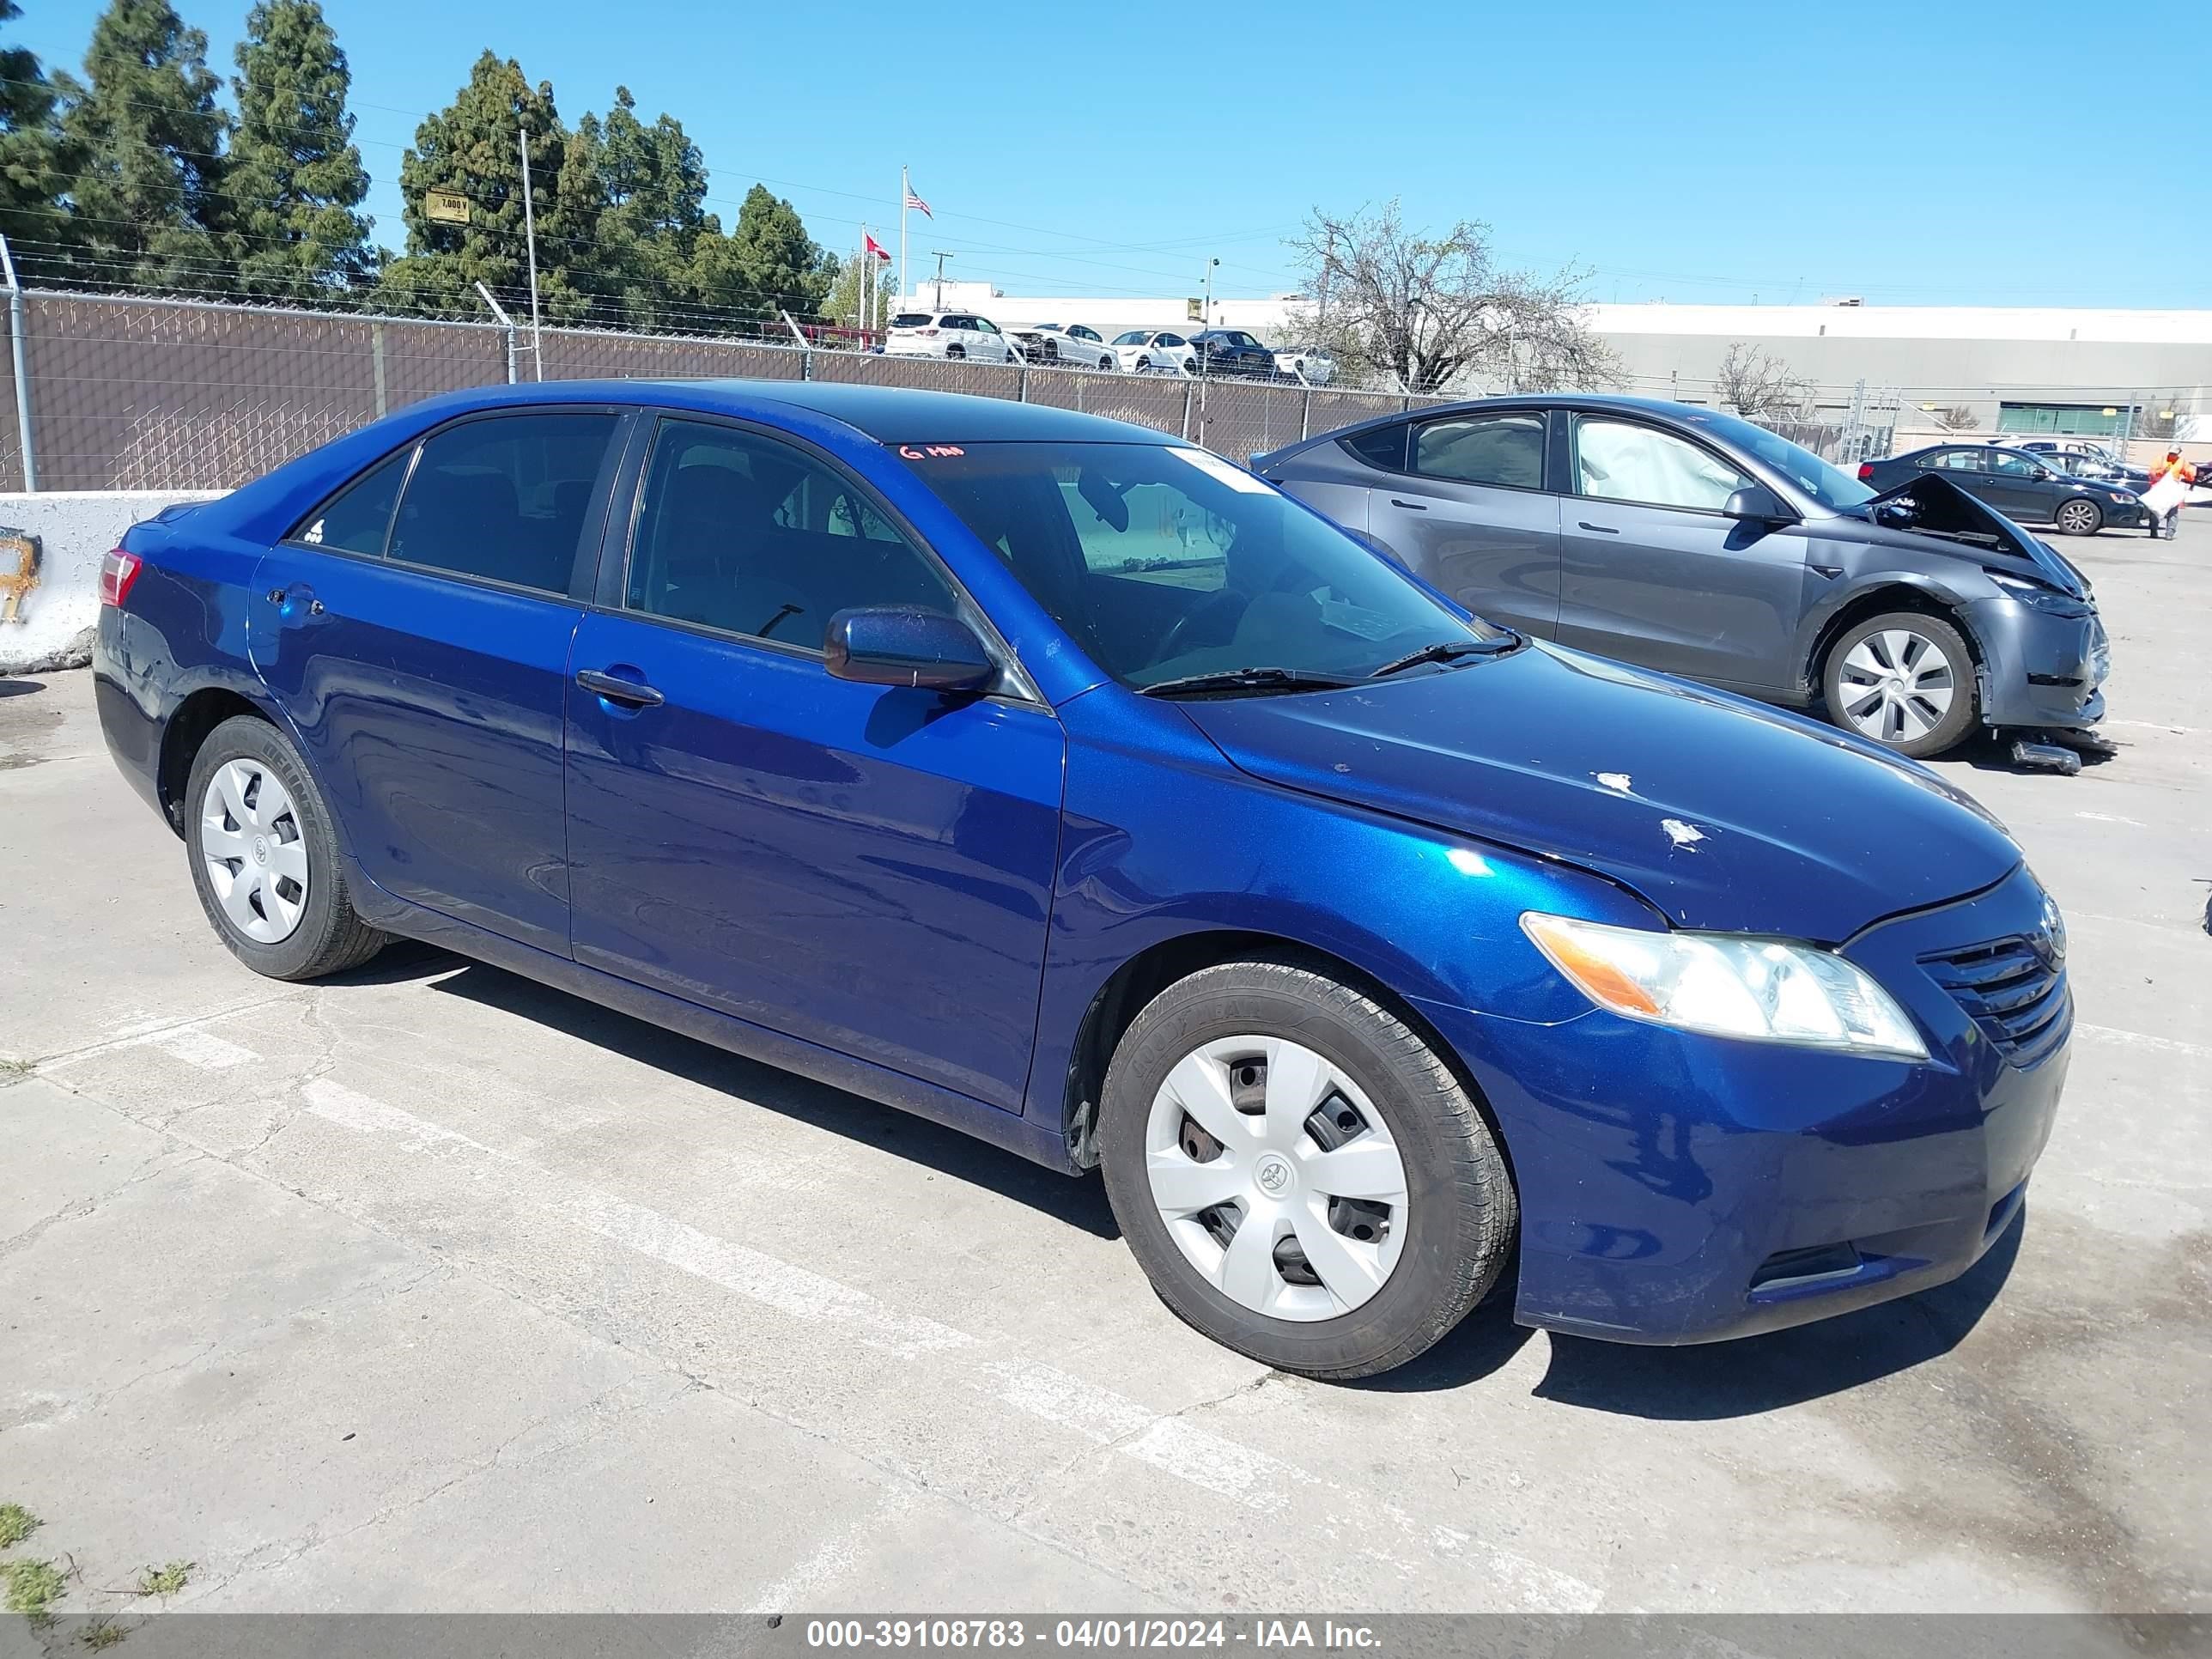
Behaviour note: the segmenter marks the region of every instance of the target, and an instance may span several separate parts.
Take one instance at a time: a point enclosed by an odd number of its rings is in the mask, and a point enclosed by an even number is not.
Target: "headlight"
[[[2131,504],[2136,498],[2130,494],[2117,491],[2108,492],[2110,501],[2115,504],[2124,505]]]
[[[1628,929],[1530,911],[1520,918],[1524,931],[1559,971],[1599,1006],[1623,1017],[1709,1035],[1794,1044],[1862,1054],[1924,1060],[1929,1054],[1915,1027],[1889,994],[1856,966],[1830,951],[1807,945],[1732,935]]]
[[[2060,590],[2046,583],[1985,567],[1985,573],[2002,592],[2033,608],[2056,611],[2063,614],[2070,614],[2078,608],[2078,603]]]

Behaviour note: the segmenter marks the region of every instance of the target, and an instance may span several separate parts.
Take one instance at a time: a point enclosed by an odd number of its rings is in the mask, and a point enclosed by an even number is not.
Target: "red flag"
[[[888,263],[892,257],[889,251],[876,240],[872,234],[865,233],[866,252]]]

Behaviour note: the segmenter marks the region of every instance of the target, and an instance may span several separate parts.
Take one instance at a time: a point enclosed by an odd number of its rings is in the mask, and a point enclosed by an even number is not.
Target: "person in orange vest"
[[[2197,483],[2198,474],[2182,457],[2179,447],[2168,451],[2164,459],[2149,468],[2145,493],[2156,489],[2170,474],[2180,488],[2174,502],[2153,525],[2152,535],[2170,539],[2177,535],[2181,505],[2185,501],[2188,489]]]

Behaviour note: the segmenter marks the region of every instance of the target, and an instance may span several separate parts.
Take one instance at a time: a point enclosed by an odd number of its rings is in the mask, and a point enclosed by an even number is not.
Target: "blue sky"
[[[324,0],[353,64],[355,106],[381,240],[399,244],[398,165],[420,114],[447,103],[486,45],[553,83],[564,118],[606,106],[617,82],[629,86],[644,116],[672,112],[704,150],[724,220],[756,179],[793,199],[819,241],[849,248],[862,219],[894,228],[902,161],[938,218],[911,220],[914,247],[953,249],[947,275],[994,281],[1007,292],[1196,294],[1206,257],[1218,254],[1217,294],[1262,295],[1296,283],[1284,239],[1316,204],[1340,210],[1398,195],[1412,223],[1483,219],[1510,264],[1587,269],[1589,298],[1783,303],[1853,293],[1873,303],[2212,306],[2212,241],[2186,111],[2202,100],[2201,63],[2181,55],[2162,86],[2132,40],[2040,27],[2081,9],[2019,0],[2005,7],[1705,5],[1285,4],[1238,11],[1128,0],[1111,5],[850,3],[824,8],[572,0]],[[76,68],[97,8],[83,0],[26,0],[9,34],[54,67]],[[176,0],[226,76],[248,0]],[[2144,198],[2157,178],[2198,179],[2197,200],[2156,210]]]

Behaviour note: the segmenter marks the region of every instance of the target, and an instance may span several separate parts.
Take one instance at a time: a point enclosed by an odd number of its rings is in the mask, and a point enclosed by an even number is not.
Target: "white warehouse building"
[[[1793,306],[1596,303],[1588,308],[1590,322],[1621,362],[1625,389],[1695,403],[1710,402],[1723,359],[1738,343],[1765,353],[1814,386],[1815,405],[1824,413],[1844,410],[1859,393],[1903,403],[1902,430],[1936,428],[1928,411],[1971,410],[1973,431],[2109,435],[2126,425],[2136,434],[2171,410],[2185,436],[2212,440],[2212,310],[1875,306],[1846,301]],[[1004,325],[1085,323],[1109,337],[1131,328],[1196,328],[1200,302],[1179,298],[1115,296],[1060,297],[1010,295],[987,283],[952,282],[921,283],[908,305],[968,308]],[[1287,318],[1307,303],[1301,295],[1212,301],[1212,325],[1248,329],[1271,344],[1284,344]]]

